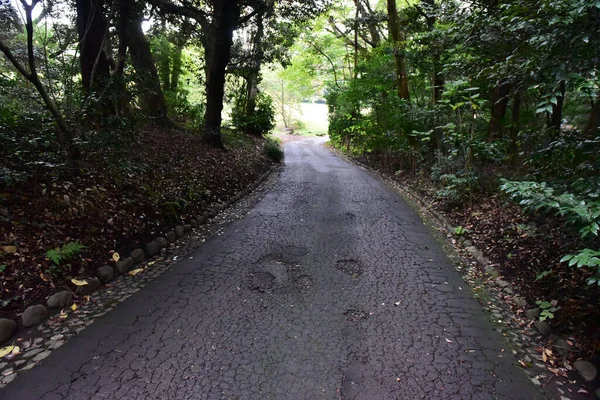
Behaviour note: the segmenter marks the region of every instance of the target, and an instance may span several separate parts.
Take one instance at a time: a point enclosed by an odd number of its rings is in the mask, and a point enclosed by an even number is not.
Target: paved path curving
[[[538,398],[538,391],[517,366],[504,339],[493,328],[481,308],[439,247],[413,212],[392,191],[365,172],[324,150],[317,138],[287,143],[285,168],[273,188],[245,219],[232,223],[221,236],[214,236],[189,258],[141,290],[48,357],[41,365],[21,375],[0,393],[1,399],[445,399]]]

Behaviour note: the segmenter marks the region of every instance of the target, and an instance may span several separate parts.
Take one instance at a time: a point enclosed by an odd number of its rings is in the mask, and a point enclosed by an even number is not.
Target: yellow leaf
[[[74,303],[70,308],[71,308],[71,310],[75,311],[77,308],[77,304]]]
[[[71,282],[77,286],[84,286],[88,284],[88,282],[84,280],[80,280],[76,279],[72,278],[74,279],[71,279]]]
[[[15,346],[10,345],[12,346],[7,346],[0,349],[0,358],[1,358],[9,354],[14,350]]]
[[[128,273],[130,276],[134,276],[143,271],[143,269],[141,268],[137,268],[139,269],[135,269],[128,272]]]
[[[146,265],[150,266],[154,265],[156,262],[157,261],[153,261],[151,262],[150,262]]]
[[[68,316],[62,309],[59,316],[60,319],[66,319]]]
[[[15,355],[20,353],[20,347],[16,346],[15,345],[11,353]]]
[[[119,253],[115,252],[114,252],[112,256],[113,260],[116,262],[118,262],[120,260],[120,256]]]
[[[16,253],[17,251],[17,247],[15,246],[3,246],[2,248],[3,252],[8,253]]]

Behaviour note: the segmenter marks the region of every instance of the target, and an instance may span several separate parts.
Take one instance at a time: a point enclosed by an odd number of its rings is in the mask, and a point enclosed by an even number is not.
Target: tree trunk
[[[103,14],[103,0],[76,0],[77,22],[77,28],[79,37],[80,49],[80,63],[83,88],[86,95],[90,95],[94,91],[99,91],[104,88],[110,77],[110,63],[106,53],[104,44],[107,22]],[[98,61],[92,82],[92,73],[97,57]]]
[[[503,120],[506,114],[508,99],[512,84],[507,80],[502,80],[495,87],[492,99],[492,103],[490,124],[488,134],[488,140],[492,141],[496,139],[501,139],[503,134]]]
[[[182,71],[182,53],[184,45],[183,40],[177,42],[173,56],[173,63],[171,73],[170,85],[170,89],[174,91],[178,88],[180,76]]]
[[[153,59],[148,41],[146,39],[141,26],[142,20],[141,16],[137,11],[135,7],[135,0],[121,0],[121,13],[125,12],[128,17],[129,22],[125,28],[125,35],[130,53],[132,65],[135,69],[138,76],[138,83],[140,87],[140,106],[145,114],[162,122],[166,122],[167,118],[167,109],[163,93],[161,87],[158,72]]]
[[[214,6],[212,20],[208,29],[204,32],[203,41],[206,57],[206,99],[207,103],[203,128],[205,139],[210,143],[218,147],[223,147],[221,135],[222,112],[223,106],[226,69],[231,57],[231,48],[233,44],[233,33],[236,27],[241,11],[237,0],[223,0]]]
[[[520,129],[520,115],[521,105],[522,99],[520,91],[517,89],[514,94],[513,98],[511,118],[510,135],[510,142],[508,151],[510,160],[515,160],[517,156],[518,148],[518,136]]]
[[[585,130],[585,133],[588,138],[594,138],[598,137],[598,129],[600,126],[600,99],[596,98],[592,105]]]
[[[254,71],[247,73],[246,80],[246,93],[245,112],[246,116],[251,116],[254,114],[256,106],[256,100],[258,93],[258,73]]]
[[[396,67],[397,89],[398,95],[401,99],[410,100],[407,77],[404,54],[403,55],[404,41],[404,33],[401,31],[400,26],[397,9],[396,0],[387,0],[388,22],[388,28],[390,32],[394,49],[394,56]]]
[[[562,123],[562,116],[564,99],[565,91],[565,81],[560,79],[559,84],[559,94],[557,97],[557,104],[552,104],[552,113],[549,122],[549,127],[555,131],[553,136],[557,136],[560,131]]]
[[[442,51],[436,47],[435,43],[431,43],[432,75],[431,74],[432,96],[431,100],[432,104],[436,104],[441,98],[445,84],[445,80],[441,71],[440,55]],[[426,5],[425,17],[428,28],[430,32],[435,28],[436,18],[435,14],[433,13],[435,5],[435,0],[422,0],[422,4]]]

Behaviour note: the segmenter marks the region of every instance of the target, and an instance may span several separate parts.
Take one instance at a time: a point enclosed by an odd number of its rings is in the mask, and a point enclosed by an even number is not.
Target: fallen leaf
[[[21,349],[20,348],[19,346],[14,346],[13,351],[12,349],[11,354],[15,355],[19,354]]]
[[[15,346],[11,345],[12,346],[7,346],[0,349],[0,358],[1,358],[9,354],[14,350]]]
[[[71,282],[77,286],[83,286],[88,285],[88,282],[84,280],[79,280],[74,278],[70,280],[72,281]]]
[[[445,339],[448,343],[452,343],[452,340],[445,338]]]
[[[61,310],[60,313],[59,318],[61,319],[65,319],[69,316],[63,311],[65,310]]]
[[[2,248],[3,252],[8,253],[16,253],[17,251],[17,247],[15,246],[3,246]]]
[[[74,303],[70,308],[71,308],[71,310],[75,311],[77,308],[77,304]]]
[[[146,265],[150,266],[154,265],[156,262],[157,261],[153,261],[151,262],[150,262]]]
[[[139,269],[135,269],[128,272],[128,273],[130,276],[134,276],[143,271],[143,269],[141,268],[137,268]]]
[[[114,252],[112,256],[113,260],[116,262],[118,262],[120,260],[120,256],[119,253],[115,252]]]

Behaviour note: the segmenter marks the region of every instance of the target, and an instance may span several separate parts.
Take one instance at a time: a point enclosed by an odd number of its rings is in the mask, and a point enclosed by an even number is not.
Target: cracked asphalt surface
[[[342,160],[323,148],[321,139],[306,139],[287,143],[285,167],[271,191],[243,218],[231,224],[221,236],[213,236],[197,251],[104,316],[0,392],[1,399],[442,399],[541,398],[538,390],[519,368],[505,340],[495,329],[465,283],[414,212],[393,191],[361,169]]]

